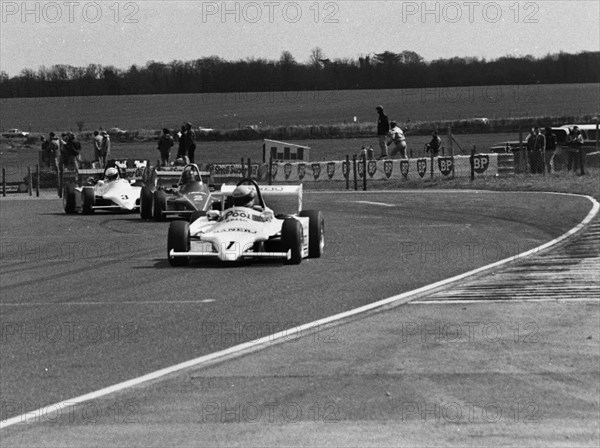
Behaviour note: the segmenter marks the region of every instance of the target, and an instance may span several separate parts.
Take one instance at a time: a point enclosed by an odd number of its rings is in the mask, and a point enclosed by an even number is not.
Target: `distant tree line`
[[[65,65],[42,66],[36,70],[24,68],[18,76],[10,77],[4,72],[0,72],[0,98],[30,97],[197,93],[256,91],[341,90],[356,89],[388,89],[496,85],[554,84],[569,83],[600,83],[600,52],[582,52],[577,54],[559,53],[539,58],[506,56],[493,60],[455,57],[427,62],[417,53],[410,51],[398,53],[387,51],[354,59],[327,59],[319,47],[312,50],[308,63],[298,63],[288,51],[283,51],[279,60],[253,59],[230,61],[214,56],[188,61],[175,60],[168,63],[150,61],[143,67],[134,65],[125,70],[93,63],[84,68]]]

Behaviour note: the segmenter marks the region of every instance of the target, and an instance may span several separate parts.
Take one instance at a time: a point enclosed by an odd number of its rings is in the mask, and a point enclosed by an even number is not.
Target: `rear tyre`
[[[93,207],[95,203],[95,195],[93,187],[88,188],[83,188],[82,193],[82,214],[91,214],[94,212]]]
[[[166,217],[163,213],[167,208],[167,198],[166,194],[162,191],[155,191],[153,198],[153,215],[154,219],[158,221],[162,221],[166,219]]]
[[[287,264],[300,264],[302,260],[302,251],[303,235],[302,226],[300,222],[293,218],[289,218],[284,220],[282,227],[282,244],[284,251],[291,250],[291,257],[287,260]]]
[[[152,211],[153,201],[153,193],[148,187],[144,186],[141,190],[140,195],[140,215],[142,219],[147,220],[152,219],[152,215],[153,209]]]
[[[171,250],[178,252],[189,252],[190,248],[189,222],[179,220],[171,223],[169,227],[168,236],[168,259],[171,266],[186,266],[189,262],[189,257],[172,257],[170,254]]]
[[[75,188],[72,184],[68,184],[64,187],[64,191],[62,195],[63,203],[64,210],[66,214],[75,214]]]
[[[325,244],[324,235],[324,217],[320,211],[312,210],[308,210],[300,212],[300,217],[309,217],[309,258],[320,258],[323,253]]]

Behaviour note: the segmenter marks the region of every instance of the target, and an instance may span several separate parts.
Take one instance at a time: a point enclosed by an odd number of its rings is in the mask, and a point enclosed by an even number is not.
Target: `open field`
[[[19,128],[32,132],[78,130],[77,122],[83,122],[83,130],[117,127],[125,129],[160,129],[164,127],[179,128],[182,122],[191,121],[194,125],[220,129],[233,129],[250,125],[269,126],[350,123],[356,117],[358,122],[372,122],[376,120],[375,105],[383,104],[390,118],[405,122],[465,119],[475,117],[495,118],[500,117],[555,116],[597,114],[600,95],[596,84],[569,84],[563,85],[488,86],[470,87],[435,87],[423,89],[277,92],[205,94],[120,96],[86,96],[78,97],[2,99],[0,113],[2,128]]]

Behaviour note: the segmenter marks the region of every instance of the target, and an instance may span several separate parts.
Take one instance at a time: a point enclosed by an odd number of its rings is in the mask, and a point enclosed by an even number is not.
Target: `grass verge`
[[[518,174],[505,177],[477,177],[471,182],[469,178],[413,180],[392,180],[368,181],[367,186],[368,190],[449,189],[467,189],[501,191],[539,191],[580,194],[591,196],[600,201],[600,168],[588,168],[585,175],[576,175],[565,171],[549,175]],[[346,190],[346,181],[328,181],[326,182],[312,182],[303,184],[306,191],[322,190]],[[359,181],[358,189],[362,191],[362,183]],[[349,188],[354,189],[352,180]]]

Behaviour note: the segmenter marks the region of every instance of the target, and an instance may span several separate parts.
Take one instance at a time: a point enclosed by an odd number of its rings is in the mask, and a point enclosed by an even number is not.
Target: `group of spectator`
[[[108,159],[110,152],[111,145],[110,138],[108,134],[105,130],[95,130],[94,133],[93,143],[94,151],[94,161],[98,166],[98,168],[104,168]]]
[[[72,132],[63,133],[60,137],[53,132],[50,132],[48,138],[42,137],[42,149],[48,164],[55,169],[60,181],[65,168],[73,170],[78,169],[81,162],[81,143],[77,140]]]
[[[561,148],[558,144],[557,136],[553,132],[551,127],[545,127],[542,133],[540,126],[535,126],[531,130],[526,140],[530,170],[531,174],[540,174],[546,172],[552,173],[556,172],[556,159],[562,152]],[[566,154],[567,170],[576,172],[579,168],[579,148],[583,146],[584,142],[583,136],[578,126],[574,126],[571,130],[565,141],[566,147]]]
[[[390,121],[388,117],[384,112],[383,106],[379,105],[375,108],[378,114],[377,133],[381,152],[379,158],[382,159],[393,156],[399,153],[401,158],[407,159],[407,144],[406,137],[396,121]],[[425,148],[426,152],[431,152],[432,156],[437,156],[441,148],[441,139],[438,134],[438,132],[434,130],[432,134],[432,138]],[[394,147],[392,152],[388,154],[388,148],[393,145]]]
[[[188,122],[181,126],[181,130],[178,134],[178,150],[176,159],[181,159],[188,163],[195,163],[196,135],[190,122]],[[169,129],[164,128],[163,133],[158,142],[158,149],[160,153],[161,161],[162,166],[169,166],[170,153],[171,149],[174,145],[174,139]]]

